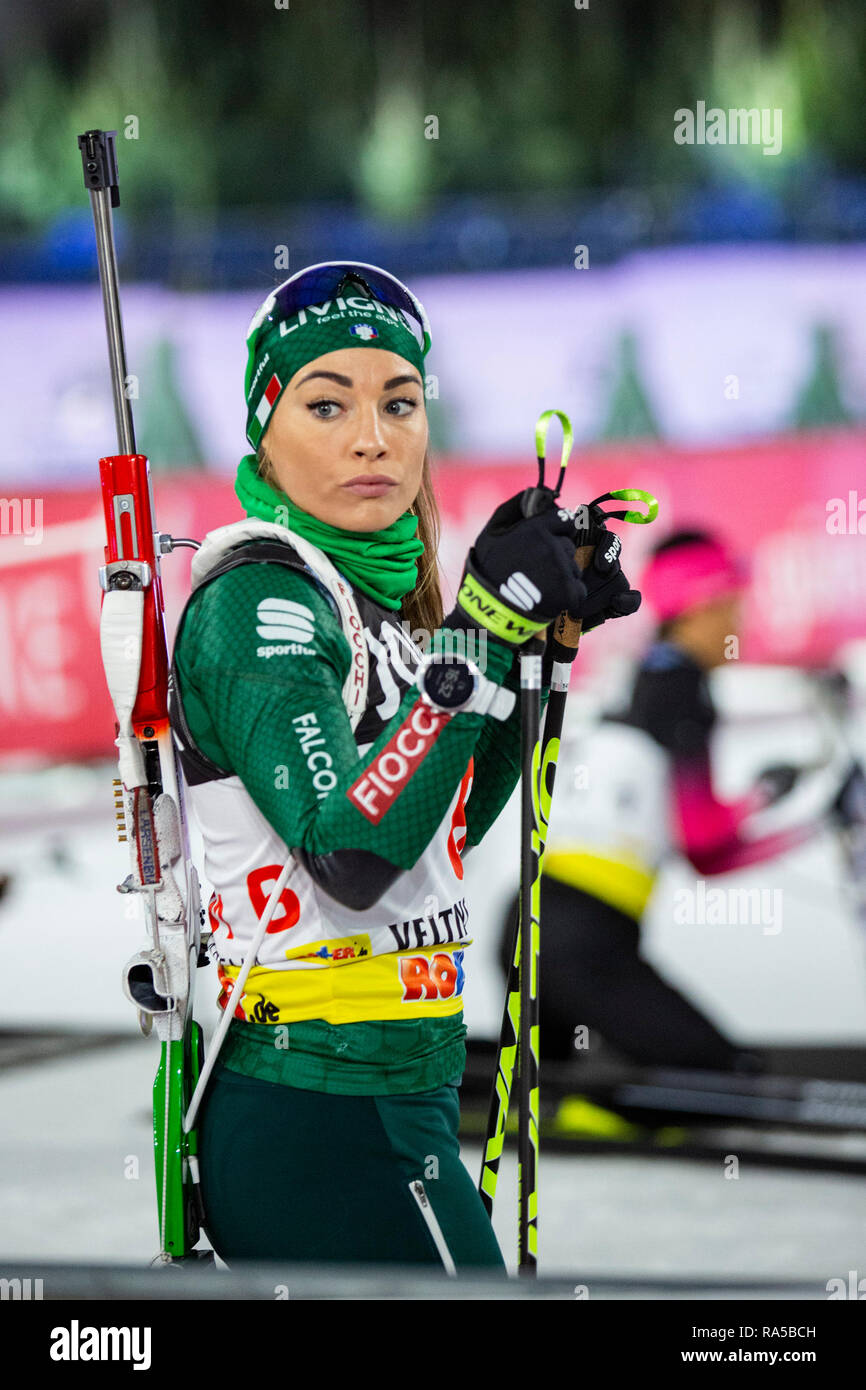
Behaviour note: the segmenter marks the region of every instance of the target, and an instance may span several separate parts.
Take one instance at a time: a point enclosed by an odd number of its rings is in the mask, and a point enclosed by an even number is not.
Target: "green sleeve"
[[[204,753],[240,778],[253,801],[290,849],[302,848],[311,854],[325,854],[344,848],[367,849],[403,869],[412,868],[438,828],[490,717],[463,711],[448,720],[400,790],[377,804],[388,807],[375,823],[361,810],[353,788],[408,717],[419,696],[411,686],[375,744],[360,759],[341,693],[350,663],[350,651],[337,616],[312,580],[282,565],[250,564],[226,572],[193,597],[176,641],[175,660],[178,682],[191,732]],[[291,645],[260,634],[260,628],[275,620],[279,623],[289,614],[294,627],[292,650],[264,655],[271,647]],[[488,657],[486,675],[501,684],[511,664],[511,653],[501,647]]]

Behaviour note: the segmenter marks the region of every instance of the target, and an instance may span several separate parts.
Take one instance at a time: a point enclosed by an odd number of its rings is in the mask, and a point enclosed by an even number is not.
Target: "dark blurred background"
[[[70,280],[91,273],[92,239],[77,166],[68,154],[78,132],[91,126],[118,127],[125,185],[121,220],[125,263],[134,276],[188,289],[246,286],[262,280],[262,242],[290,242],[298,263],[347,253],[390,264],[398,275],[562,264],[562,247],[578,224],[598,264],[638,247],[734,240],[851,241],[866,232],[866,109],[861,97],[866,43],[866,9],[856,0],[692,0],[687,6],[620,0],[579,10],[569,1],[472,7],[454,0],[411,6],[396,0],[294,0],[285,9],[223,0],[113,0],[109,3],[7,0],[0,21],[0,119],[4,133],[0,166],[0,230],[4,280]],[[763,158],[761,150],[675,145],[670,117],[697,94],[722,107],[782,107],[785,143],[779,157]],[[425,138],[425,118],[439,117],[438,139]],[[124,139],[124,124],[138,121],[137,139]]]

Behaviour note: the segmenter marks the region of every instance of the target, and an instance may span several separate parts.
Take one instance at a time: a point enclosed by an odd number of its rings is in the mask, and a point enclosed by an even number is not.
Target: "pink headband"
[[[688,610],[700,607],[742,588],[748,580],[748,570],[744,563],[735,559],[722,543],[712,540],[687,543],[653,557],[642,575],[640,587],[646,602],[652,606],[661,621],[667,621]]]

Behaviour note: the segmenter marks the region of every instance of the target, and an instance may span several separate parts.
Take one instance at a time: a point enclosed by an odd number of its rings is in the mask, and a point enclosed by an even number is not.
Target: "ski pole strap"
[[[635,524],[649,524],[657,517],[659,506],[657,499],[647,491],[633,488],[625,488],[605,493],[591,502],[590,507],[596,506],[602,502],[609,500],[640,501],[646,504],[647,508],[646,514],[636,510],[614,511],[602,513],[606,518],[621,520]]]
[[[539,467],[539,487],[544,487],[546,442],[547,433],[551,422],[554,417],[558,418],[562,426],[563,438],[561,453],[559,478],[553,496],[558,496],[563,482],[566,467],[573,445],[573,429],[569,418],[564,412],[557,410],[547,410],[540,415],[536,423],[535,434],[536,454]]]

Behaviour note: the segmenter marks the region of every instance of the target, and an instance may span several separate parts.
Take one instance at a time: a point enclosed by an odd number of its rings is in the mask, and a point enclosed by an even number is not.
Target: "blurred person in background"
[[[701,529],[675,532],[655,547],[643,576],[642,592],[659,619],[656,635],[636,668],[626,709],[603,717],[581,743],[574,784],[559,786],[545,854],[541,896],[543,959],[540,986],[540,1043],[542,1056],[562,1060],[575,1057],[575,1029],[583,1025],[622,1055],[639,1064],[722,1070],[760,1070],[760,1056],[740,1048],[640,955],[640,923],[664,857],[673,852],[685,856],[702,879],[769,860],[807,839],[814,831],[812,824],[752,839],[743,834],[746,820],[792,790],[799,770],[786,765],[767,768],[746,796],[734,802],[719,801],[712,786],[711,739],[717,718],[708,683],[708,672],[724,663],[739,623],[739,605],[748,570],[718,538]],[[516,902],[510,906],[500,945],[500,964],[507,966],[516,916]]]

